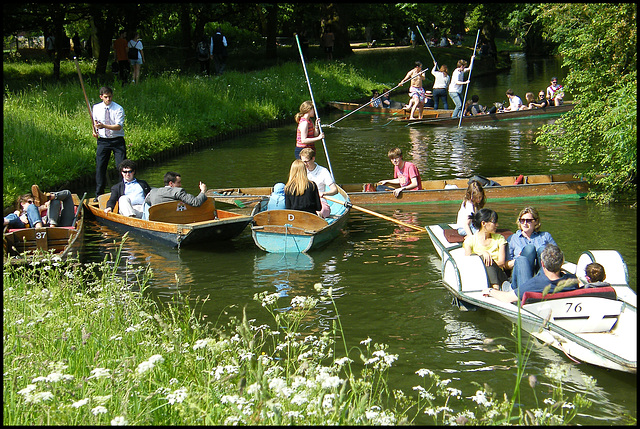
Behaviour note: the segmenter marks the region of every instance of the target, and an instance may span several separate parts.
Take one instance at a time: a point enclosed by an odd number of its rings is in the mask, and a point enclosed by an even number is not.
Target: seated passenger
[[[20,208],[4,217],[4,226],[15,229],[26,228],[27,226],[39,228],[47,226],[56,227],[56,226],[63,227],[71,226],[75,217],[75,207],[72,195],[69,190],[63,190],[56,192],[46,193],[42,193],[37,185],[32,185],[32,194],[25,194],[20,197],[17,204]],[[45,218],[42,218],[41,212],[46,210],[47,214]]]
[[[118,210],[120,214],[131,217],[142,218],[143,216],[145,198],[151,189],[146,181],[135,178],[136,168],[135,162],[131,160],[125,159],[120,163],[119,167],[123,180],[111,187],[111,193],[105,211],[106,214],[114,210],[117,201],[119,206]]]
[[[267,206],[267,210],[277,210],[286,208],[285,201],[285,183],[276,183],[273,188],[273,192],[270,194],[269,199]]]
[[[161,188],[153,188],[147,195],[144,200],[144,214],[143,219],[148,219],[148,207],[165,202],[175,201],[179,200],[193,207],[200,207],[207,199],[206,193],[207,187],[203,182],[199,182],[200,193],[196,196],[187,193],[182,187],[180,174],[173,172],[167,172],[164,176],[164,182],[165,186]]]
[[[521,108],[520,110],[528,110],[533,108],[532,103],[533,105],[534,99],[534,94],[531,92],[527,92],[525,95],[525,102]]]
[[[463,243],[466,257],[472,254],[478,254],[482,259],[486,268],[490,285],[494,288],[499,288],[502,283],[507,280],[507,276],[503,270],[505,266],[507,241],[502,235],[496,232],[498,221],[498,216],[496,212],[490,209],[484,208],[473,214],[472,223],[477,230],[475,234],[466,237]]]
[[[564,291],[568,291],[576,289],[578,285],[578,279],[574,274],[563,271],[562,266],[564,262],[564,256],[559,247],[553,244],[547,244],[541,255],[541,262],[542,268],[537,275],[526,282],[516,289],[506,287],[502,290],[489,289],[485,294],[504,302],[515,302],[522,299],[524,293],[528,291],[543,293],[547,287],[551,286],[548,293],[554,293]]]
[[[479,96],[474,94],[471,99],[472,102],[466,107],[465,112],[465,116],[472,116],[486,114],[486,108],[483,106],[479,104]]]
[[[486,200],[484,191],[482,185],[477,181],[474,180],[470,181],[457,216],[457,230],[460,235],[465,236],[470,236],[478,231],[472,224],[471,220],[474,213],[480,209],[483,208]]]
[[[553,77],[551,80],[551,85],[547,87],[546,94],[547,99],[548,99],[551,106],[558,106],[563,104],[563,99],[564,95],[563,86],[558,84],[557,77]]]
[[[322,206],[317,185],[307,177],[307,170],[303,161],[296,159],[291,165],[289,178],[285,188],[285,204],[287,209],[304,211],[315,214],[322,210]]]
[[[547,100],[545,96],[545,91],[541,90],[538,95],[538,100],[536,101],[529,102],[529,109],[534,108],[545,108],[549,106],[550,104],[549,100]]]
[[[404,161],[402,155],[402,150],[399,148],[395,148],[388,151],[388,156],[391,162],[394,166],[394,179],[383,180],[378,182],[376,190],[381,191],[392,190],[394,195],[397,199],[404,190],[422,190],[422,183],[419,171],[413,163]],[[400,186],[397,188],[386,186],[388,184],[395,184]]]
[[[504,111],[517,111],[521,109],[522,107],[522,102],[520,98],[521,97],[516,96],[511,88],[506,91],[506,95],[508,98],[510,103],[509,106],[504,108]]]
[[[381,98],[379,98],[379,93],[377,90],[373,90],[372,93],[372,97],[369,103],[370,107],[379,108],[384,107]]]
[[[586,288],[605,287],[610,286],[610,284],[604,281],[606,278],[605,270],[603,266],[598,263],[594,262],[587,265],[585,269],[585,276],[588,282],[584,287]]]
[[[532,278],[540,270],[540,256],[546,245],[550,243],[556,245],[556,243],[549,232],[540,232],[541,223],[540,216],[536,208],[529,206],[521,210],[516,221],[518,230],[508,238],[507,268],[512,269],[511,288],[516,289],[522,284]]]
[[[325,218],[329,217],[331,213],[331,209],[327,201],[324,197],[338,194],[338,189],[334,179],[329,170],[322,166],[318,165],[315,161],[315,150],[311,148],[305,148],[300,153],[300,158],[303,162],[307,170],[307,175],[308,179],[316,183],[323,207],[321,211],[317,213],[320,217]]]

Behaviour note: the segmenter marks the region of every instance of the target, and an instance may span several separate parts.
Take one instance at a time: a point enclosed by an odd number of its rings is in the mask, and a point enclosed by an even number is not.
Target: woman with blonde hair
[[[507,268],[512,270],[511,288],[515,290],[531,278],[538,272],[541,266],[540,261],[541,254],[547,244],[557,245],[549,232],[540,232],[541,224],[540,215],[535,207],[527,206],[521,210],[516,220],[518,231],[511,235],[508,241]]]
[[[300,151],[305,148],[311,148],[315,150],[315,142],[324,139],[324,133],[320,132],[320,123],[319,118],[314,124],[311,119],[315,117],[315,110],[312,101],[307,100],[300,105],[299,111],[295,116],[295,120],[298,125],[297,129],[296,146],[294,154],[296,159],[300,159]]]
[[[484,207],[486,200],[485,194],[482,185],[477,180],[471,180],[468,185],[468,187],[457,215],[457,221],[458,233],[463,236],[469,236],[476,232],[477,232],[471,221],[473,214],[480,209]]]
[[[322,206],[317,185],[307,177],[307,170],[303,161],[297,159],[292,162],[290,169],[290,173],[288,181],[285,186],[285,205],[286,209],[305,211],[315,214],[322,210]]]

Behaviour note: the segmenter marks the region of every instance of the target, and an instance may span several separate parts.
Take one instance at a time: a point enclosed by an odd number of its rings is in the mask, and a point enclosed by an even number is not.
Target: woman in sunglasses
[[[538,94],[538,99],[530,102],[528,98],[527,99],[529,102],[528,107],[529,109],[536,108],[544,108],[549,106],[550,104],[548,100],[547,100],[545,96],[545,93],[542,89]]]
[[[510,236],[508,242],[508,250],[506,267],[512,269],[511,289],[517,290],[518,286],[522,284],[535,275],[540,268],[540,256],[546,245],[550,243],[557,245],[550,233],[540,231],[541,224],[539,214],[536,208],[529,206],[521,210],[516,221],[518,229],[518,231]]]
[[[30,194],[25,194],[19,197],[17,205],[19,207],[13,212],[4,217],[3,226],[12,229],[19,229],[26,228],[27,224],[34,227],[42,227],[43,224],[39,209],[34,203],[34,197]]]

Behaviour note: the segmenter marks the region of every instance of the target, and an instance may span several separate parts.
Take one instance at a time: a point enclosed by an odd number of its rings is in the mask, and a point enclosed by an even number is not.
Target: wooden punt
[[[82,203],[76,194],[72,194],[76,213],[76,217],[73,226],[65,227],[50,227],[17,229],[5,230],[3,240],[4,258],[11,263],[18,264],[29,262],[36,254],[45,252],[50,253],[64,260],[71,258],[80,259],[84,248],[84,212]]]
[[[311,213],[295,210],[267,210],[268,199],[265,199],[256,204],[253,210],[252,235],[254,241],[259,248],[270,253],[304,253],[321,247],[327,244],[337,236],[345,223],[350,209],[339,203],[329,202],[331,213],[329,217],[325,219]],[[339,193],[331,197],[337,200],[348,202],[349,198],[345,191],[338,187]]]
[[[582,287],[576,290],[546,294],[526,292],[522,298],[520,309],[517,304],[504,302],[484,294],[490,288],[483,260],[477,255],[465,256],[461,243],[448,241],[446,232],[453,229],[453,223],[427,226],[430,239],[441,260],[442,283],[454,298],[454,303],[462,310],[489,310],[501,315],[514,323],[520,322],[522,329],[541,341],[568,356],[574,361],[587,363],[624,372],[637,373],[637,295],[628,285],[628,273],[626,264],[618,252],[614,250],[594,250],[583,252],[576,265],[567,261],[563,266],[564,270],[575,274],[582,285],[586,284],[585,266],[593,261],[603,265],[607,274],[606,280],[611,286],[607,287],[587,288]]]
[[[523,176],[521,184],[514,185],[518,177],[514,176],[488,177],[502,186],[489,186],[484,188],[487,199],[544,198],[552,197],[571,198],[582,198],[589,192],[589,183],[571,174],[554,174],[552,175],[535,175]],[[399,198],[394,197],[391,191],[377,192],[364,192],[365,184],[341,184],[340,186],[349,196],[351,203],[360,205],[399,204],[410,204],[452,201],[460,202],[464,196],[469,181],[465,179],[422,180],[423,190],[402,192]],[[241,203],[247,206],[255,205],[258,201],[267,198],[272,191],[272,187],[248,187],[246,188],[230,188],[207,191],[208,194],[218,201],[234,204]]]
[[[134,234],[174,247],[178,247],[200,243],[208,243],[231,239],[239,235],[251,221],[252,217],[222,210],[216,210],[214,200],[209,197],[200,207],[193,207],[181,201],[173,201],[155,205],[149,209],[149,220],[140,219],[121,215],[117,213],[118,206],[113,212],[104,213],[110,194],[104,194],[99,197],[98,202],[91,201],[85,203],[90,212],[101,223],[118,230],[126,232],[130,231]]]
[[[410,113],[410,110],[390,108],[372,107],[368,105],[358,110],[362,105],[362,103],[350,102],[344,102],[332,101],[327,104],[332,107],[347,113],[355,111],[360,114],[379,115],[403,117],[408,117]],[[428,118],[450,118],[452,114],[453,110],[449,110],[441,109],[435,110],[431,107],[425,107],[423,110],[423,119]],[[363,101],[364,104],[367,101]]]
[[[489,114],[470,116],[464,116],[462,120],[462,125],[466,125],[479,123],[484,124],[489,124],[501,121],[514,120],[537,117],[536,118],[556,117],[574,108],[574,104],[568,101],[559,106],[553,106],[537,109],[523,110],[512,112],[498,112],[493,114]],[[459,118],[429,118],[425,119],[423,114],[423,120],[410,120],[407,118],[393,118],[398,121],[407,122],[411,125],[430,126],[457,126],[460,122]]]

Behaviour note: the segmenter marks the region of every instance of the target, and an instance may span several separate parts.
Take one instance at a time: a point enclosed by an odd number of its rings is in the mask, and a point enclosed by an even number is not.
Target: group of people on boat
[[[484,262],[491,288],[484,294],[506,302],[514,302],[521,298],[526,291],[543,292],[548,285],[552,285],[551,293],[572,290],[581,286],[575,274],[562,271],[564,255],[549,232],[541,231],[541,220],[538,210],[532,206],[527,206],[520,211],[516,219],[517,231],[506,238],[504,233],[498,232],[498,214],[493,210],[484,207],[486,200],[483,186],[476,180],[470,180],[457,216],[457,233],[464,237],[463,246],[466,255],[478,254]],[[606,286],[604,269],[600,264],[592,263],[587,267],[588,287]]]
[[[38,185],[33,185],[30,193],[23,194],[18,199],[15,211],[4,216],[3,227],[8,229],[12,229],[52,227],[67,227],[72,226],[75,218],[75,208],[72,193],[68,190],[63,190],[56,192],[50,192],[44,193],[40,190]]]
[[[510,89],[506,90],[506,95],[509,100],[509,105],[500,107],[495,105],[489,109],[479,104],[479,99],[478,95],[473,95],[471,101],[463,109],[463,89],[470,81],[464,79],[465,73],[471,72],[475,55],[471,57],[470,64],[464,59],[458,60],[456,68],[449,77],[447,65],[438,66],[436,61],[431,72],[435,79],[432,91],[425,90],[423,84],[425,71],[420,61],[416,61],[413,69],[409,70],[398,86],[402,86],[405,82],[410,81],[409,96],[410,102],[402,108],[410,112],[409,119],[422,119],[424,107],[439,109],[441,99],[444,109],[449,109],[447,94],[453,100],[455,107],[451,117],[458,118],[462,115],[468,116],[494,113],[542,108],[549,106],[558,106],[562,104],[564,95],[563,86],[558,84],[558,77],[553,77],[547,89],[539,91],[537,100],[532,92],[527,92],[525,96],[526,104]],[[376,90],[370,102],[371,107],[389,107],[381,101]]]

